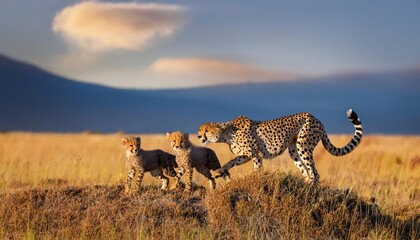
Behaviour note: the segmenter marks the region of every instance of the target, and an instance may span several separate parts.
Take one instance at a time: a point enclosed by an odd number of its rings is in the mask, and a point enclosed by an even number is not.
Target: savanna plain
[[[108,134],[88,133],[68,134],[12,132],[0,134],[0,238],[5,239],[243,239],[420,239],[420,136],[365,135],[360,145],[351,153],[342,157],[334,157],[324,150],[321,143],[317,146],[314,157],[320,177],[320,184],[316,189],[305,184],[287,152],[272,160],[264,160],[263,170],[253,172],[251,162],[231,169],[232,181],[228,182],[218,179],[216,190],[209,190],[207,180],[198,173],[194,172],[194,186],[191,194],[180,190],[161,191],[159,182],[146,173],[140,193],[132,196],[124,195],[124,182],[127,172],[124,161],[124,155],[120,139],[128,134],[121,133]],[[130,134],[142,137],[142,149],[160,149],[173,153],[165,135]],[[225,144],[211,143],[206,146],[215,151],[222,164],[235,157]],[[338,147],[345,146],[352,135],[331,135],[331,141]],[[191,134],[190,138],[194,144],[199,145],[196,135]]]

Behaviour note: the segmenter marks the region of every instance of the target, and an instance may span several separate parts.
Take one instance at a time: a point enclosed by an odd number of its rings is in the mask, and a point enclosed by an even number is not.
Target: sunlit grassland
[[[0,137],[0,191],[10,191],[35,186],[73,185],[77,186],[93,184],[109,185],[122,184],[125,179],[127,171],[124,164],[124,156],[120,140],[126,134],[94,134],[90,133],[70,134],[42,133],[2,133]],[[355,191],[358,195],[367,199],[375,198],[377,204],[391,212],[420,211],[420,136],[400,136],[368,135],[363,138],[361,145],[354,152],[342,157],[334,157],[324,150],[321,143],[316,147],[315,154],[316,165],[320,175],[320,184]],[[264,161],[264,170],[281,170],[297,176],[301,175],[286,152],[275,159]],[[161,149],[172,153],[165,135],[134,134],[142,137],[142,147],[147,150],[152,149]],[[233,158],[226,144],[213,143],[206,145],[216,152],[222,164]],[[252,170],[252,163],[250,162],[231,170],[232,178],[240,178],[249,174]],[[330,140],[338,147],[345,145],[352,135],[333,135]],[[207,180],[196,172],[193,179],[196,183],[207,187]],[[146,174],[143,185],[160,185],[158,181]],[[191,140],[198,145],[196,135],[191,135]],[[218,187],[223,187],[223,180],[217,180]]]

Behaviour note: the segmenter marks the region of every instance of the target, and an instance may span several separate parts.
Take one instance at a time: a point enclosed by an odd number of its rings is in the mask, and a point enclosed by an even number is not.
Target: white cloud
[[[135,50],[140,50],[151,44],[155,39],[167,37],[173,35],[185,22],[185,14],[186,8],[178,5],[150,3],[108,3],[93,1],[85,1],[65,8],[55,15],[52,26],[53,31],[60,34],[72,43],[89,50],[96,51],[102,51],[118,49]]]
[[[163,58],[156,61],[150,66],[150,70],[155,73],[165,75],[169,77],[181,77],[193,79],[197,81],[210,81],[214,84],[229,83],[237,83],[247,81],[260,81],[283,80],[288,80],[292,79],[292,75],[278,71],[266,69],[246,64],[228,60],[205,58]]]

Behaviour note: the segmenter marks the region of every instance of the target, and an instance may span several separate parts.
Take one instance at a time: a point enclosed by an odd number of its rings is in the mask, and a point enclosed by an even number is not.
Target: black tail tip
[[[360,121],[358,115],[351,109],[350,108],[347,112],[347,116],[350,120],[352,123],[356,124],[360,124]]]

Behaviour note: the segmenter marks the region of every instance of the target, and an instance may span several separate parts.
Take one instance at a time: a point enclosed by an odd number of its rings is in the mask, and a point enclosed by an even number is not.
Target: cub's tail
[[[347,112],[347,116],[349,119],[351,123],[353,123],[355,130],[354,136],[353,137],[345,147],[339,148],[335,147],[330,141],[326,133],[324,135],[322,139],[322,142],[325,149],[330,153],[335,156],[342,156],[347,154],[354,150],[359,144],[361,141],[363,134],[363,128],[360,120],[357,114],[351,109],[350,108]]]

